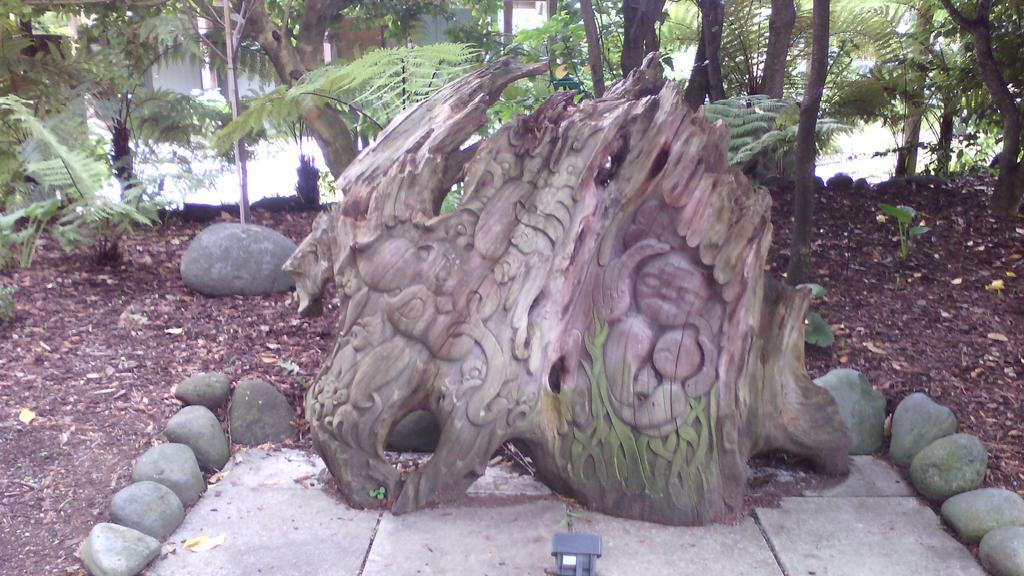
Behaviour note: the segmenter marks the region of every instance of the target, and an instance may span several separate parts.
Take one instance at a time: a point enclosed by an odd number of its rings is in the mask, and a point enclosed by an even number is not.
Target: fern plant
[[[790,99],[774,99],[761,95],[727,99],[705,104],[703,109],[706,117],[713,122],[722,121],[730,130],[728,154],[730,165],[744,166],[761,152],[766,151],[776,156],[795,143],[798,126],[799,110],[796,102]],[[824,147],[838,134],[850,131],[851,127],[828,118],[819,118],[816,131],[820,146]]]
[[[478,58],[480,52],[466,44],[441,43],[424,46],[382,49],[371,51],[351,62],[327,65],[307,73],[292,87],[281,87],[248,103],[248,109],[215,136],[215,145],[222,150],[227,150],[234,141],[267,129],[285,131],[301,119],[302,111],[312,105],[330,103],[350,112],[357,120],[351,123],[353,128],[359,127],[365,135],[373,136],[398,114],[434,93],[448,82],[468,71],[472,62]]]
[[[140,197],[126,198],[126,202],[115,202],[102,195],[101,188],[111,178],[107,165],[88,148],[88,138],[73,140],[33,113],[29,102],[13,96],[0,97],[0,124],[5,130],[4,139],[15,144],[16,161],[8,164],[4,179],[3,212],[0,216],[0,268],[12,265],[26,267],[31,264],[39,237],[48,228],[65,249],[81,246],[99,245],[101,255],[111,256],[110,246],[116,247],[118,238],[138,225],[151,224],[155,218],[155,207],[140,201]],[[85,131],[84,121],[78,124],[69,121],[64,123]],[[85,143],[73,149],[66,142]],[[11,189],[28,190],[22,193],[11,193]],[[134,194],[142,194],[140,187],[135,189]]]

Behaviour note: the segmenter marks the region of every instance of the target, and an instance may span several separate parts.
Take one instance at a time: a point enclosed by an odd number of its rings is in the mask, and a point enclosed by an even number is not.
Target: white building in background
[[[299,153],[312,157],[316,165],[323,170],[325,165],[319,148],[311,139],[300,144],[292,141],[261,142],[248,164],[248,178],[250,202],[269,196],[286,196],[294,193]],[[194,94],[217,89],[225,99],[224,83],[209,62],[175,60],[158,62],[151,70],[147,82],[152,88],[169,90],[185,94]],[[176,191],[181,201],[212,204],[237,202],[238,186],[234,169],[226,169],[206,189],[198,190]],[[380,46],[380,36],[377,31],[369,30],[354,31],[349,30],[344,33],[345,42],[339,46],[330,42],[330,32],[324,44],[325,62],[338,58],[351,58],[354,54]],[[547,18],[547,1],[513,1],[513,32],[540,26]],[[453,23],[441,17],[428,16],[422,19],[412,39],[416,45],[425,45],[449,41],[444,31]],[[239,70],[238,87],[242,98],[257,97],[275,88],[275,82],[264,82]],[[451,11],[455,23],[473,22],[470,9],[455,9]],[[499,12],[497,19],[500,27],[503,20]]]

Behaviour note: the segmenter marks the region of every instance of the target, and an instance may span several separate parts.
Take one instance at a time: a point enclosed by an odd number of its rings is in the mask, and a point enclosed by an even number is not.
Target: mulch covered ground
[[[171,222],[126,241],[124,263],[115,267],[96,266],[87,256],[68,256],[46,241],[31,269],[1,272],[0,283],[18,286],[16,320],[0,328],[0,568],[3,574],[82,574],[74,552],[92,524],[105,520],[111,494],[127,483],[133,458],[159,439],[164,424],[178,406],[169,391],[176,382],[198,371],[224,370],[236,380],[259,377],[278,385],[297,404],[334,340],[331,310],[323,319],[298,319],[291,295],[246,299],[208,299],[188,292],[176,271],[181,253],[202,225]],[[807,364],[814,377],[840,365],[862,370],[893,404],[911,391],[923,391],[955,410],[965,430],[981,436],[991,452],[989,483],[1024,493],[1024,296],[1024,221],[996,222],[983,209],[987,192],[972,181],[947,192],[922,192],[908,188],[863,194],[826,192],[819,201],[815,264],[829,295],[814,306],[835,327],[837,342],[828,350],[808,348]],[[907,261],[898,258],[894,223],[876,220],[876,202],[907,203],[923,211],[931,232],[917,240]],[[776,193],[776,237],[772,266],[785,269],[790,198],[784,190]],[[300,241],[310,226],[312,214],[257,214],[256,220]],[[24,407],[35,412],[36,418],[26,425],[17,418]],[[1007,287],[999,293],[984,287],[999,278]]]

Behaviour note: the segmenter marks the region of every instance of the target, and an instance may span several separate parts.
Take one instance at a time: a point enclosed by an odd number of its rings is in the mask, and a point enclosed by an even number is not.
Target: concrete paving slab
[[[314,453],[295,449],[284,449],[268,450],[261,448],[240,449],[236,445],[236,451],[229,460],[229,464],[225,467],[219,486],[241,486],[253,488],[268,487],[299,481],[311,487],[316,481],[316,476],[326,468],[319,456]]]
[[[279,576],[334,575],[354,576],[358,574],[380,513],[353,510],[319,486],[310,477],[318,467],[303,452],[293,451],[272,452],[253,450],[235,456],[223,480],[208,490],[206,494],[188,514],[184,522],[167,542],[177,550],[156,561],[145,573],[151,576],[198,576],[234,574],[263,574]],[[192,552],[181,547],[185,540],[201,535],[213,538],[224,535],[224,545],[205,552]]]
[[[554,533],[567,530],[567,508],[559,500],[549,499],[507,505],[478,503],[472,506],[466,503],[483,499],[465,499],[457,505],[397,516],[385,512],[363,571],[363,576],[436,576],[459,575],[490,576],[521,576],[529,574],[543,574],[545,569],[553,567],[553,559],[550,555],[550,544]]]
[[[959,576],[985,576],[984,572],[965,547],[943,530],[935,513],[915,498],[873,497],[833,497],[829,498],[784,498],[777,509],[760,508],[756,512],[783,568],[791,576],[815,575],[820,576],[919,576],[923,574],[955,574]]]
[[[702,527],[674,527],[617,518],[591,512],[573,510],[571,515],[573,532],[588,532],[602,536],[603,554],[597,564],[600,576],[710,576],[714,575],[783,576],[778,565],[754,520],[748,517],[736,525],[714,525]]]
[[[902,478],[897,470],[889,463],[873,456],[852,456],[850,463],[850,472],[847,478],[841,483],[834,487],[818,491],[807,491],[802,495],[813,497],[911,497],[916,495],[909,483]]]

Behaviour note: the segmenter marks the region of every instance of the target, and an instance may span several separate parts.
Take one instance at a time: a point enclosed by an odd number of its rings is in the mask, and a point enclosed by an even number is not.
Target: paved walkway
[[[316,457],[294,449],[270,453],[256,449],[236,454],[219,483],[212,486],[164,547],[167,552],[145,572],[152,576],[258,575],[423,576],[460,575],[512,576],[541,575],[554,564],[549,552],[552,535],[559,531],[593,532],[603,536],[604,554],[598,564],[600,576],[918,576],[925,574],[985,575],[969,552],[942,528],[936,515],[917,499],[888,464],[870,457],[855,457],[850,478],[841,485],[818,494],[783,499],[779,508],[762,508],[739,524],[684,528],[618,519],[569,506],[538,482],[491,468],[458,505],[404,515],[350,509],[316,480],[324,464]],[[192,552],[181,547],[185,540],[200,535],[225,538],[224,545],[205,552]]]

